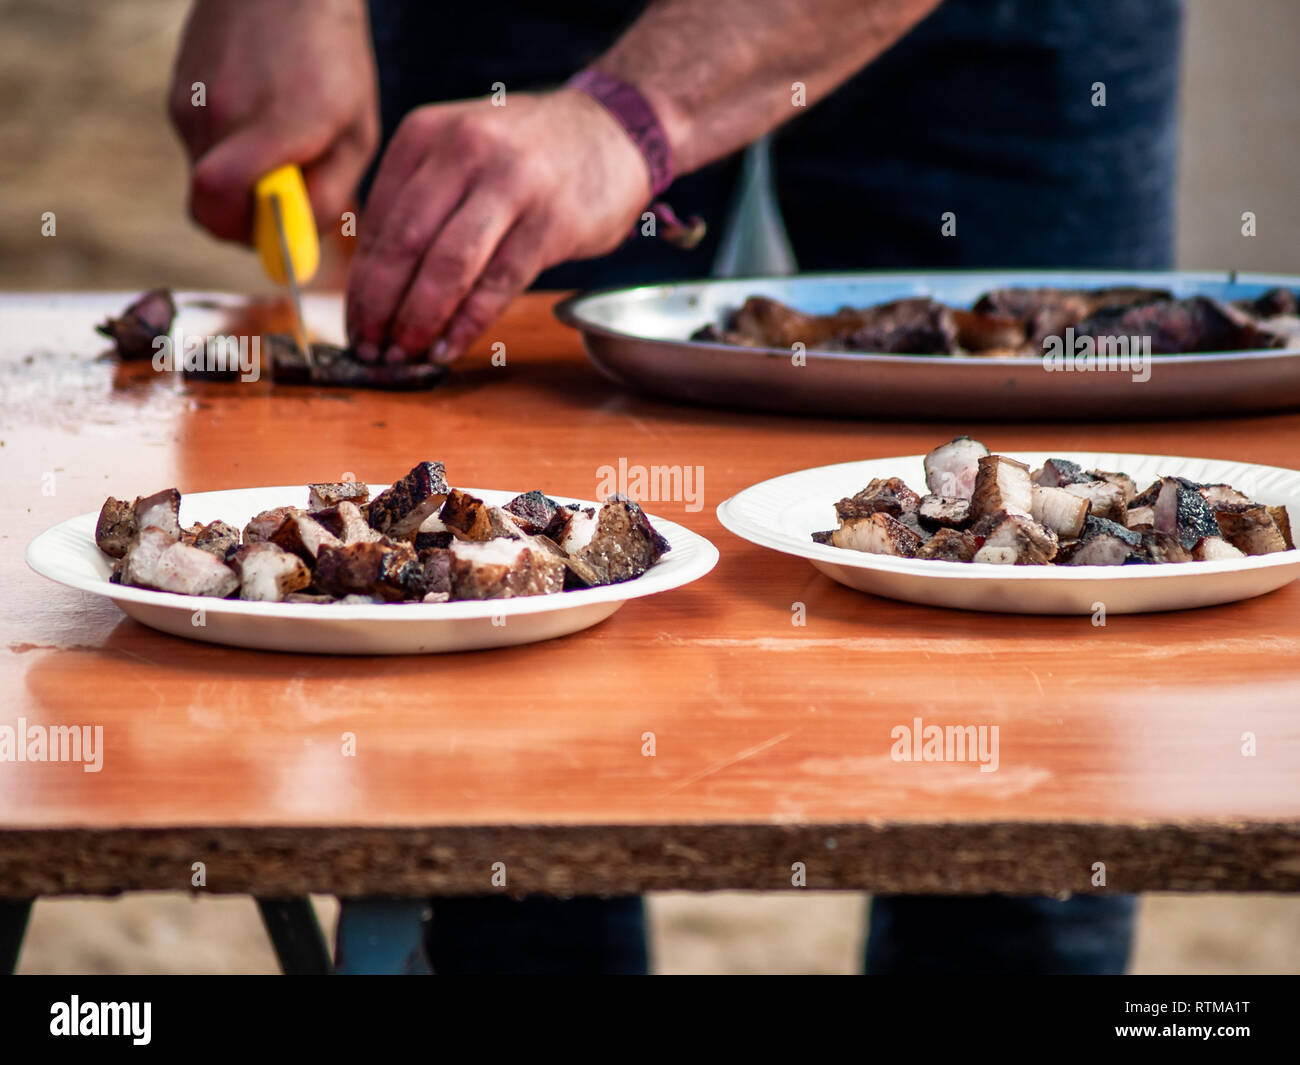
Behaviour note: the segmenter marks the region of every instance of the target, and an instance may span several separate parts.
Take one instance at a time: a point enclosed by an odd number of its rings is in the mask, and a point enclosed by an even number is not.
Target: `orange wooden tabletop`
[[[207,890],[405,894],[489,891],[503,862],[508,890],[564,893],[673,888],[791,888],[792,882],[883,891],[1067,891],[1108,890],[1300,890],[1300,583],[1252,601],[1192,612],[1090,619],[948,612],[869,597],[722,531],[712,512],[719,501],[755,481],[808,466],[923,451],[964,431],[1000,450],[1106,450],[1193,455],[1295,467],[1300,459],[1300,415],[1138,424],[981,424],[827,421],[678,407],[623,392],[583,360],[578,336],[553,321],[549,295],[523,297],[438,391],[409,395],[179,382],[145,364],[117,365],[89,324],[123,305],[120,294],[63,306],[35,293],[0,308],[0,467],[3,471],[0,725],[103,725],[104,767],[0,762],[0,896],[191,887],[193,862],[205,862]],[[232,650],[161,635],[127,619],[106,601],[43,581],[24,566],[23,548],[38,531],[103,503],[175,485],[184,492],[338,479],[390,480],[423,458],[445,461],[450,482],[593,498],[605,464],[702,466],[703,509],[681,501],[649,502],[646,508],[713,539],[723,558],[709,577],[671,593],[632,602],[597,628],[549,643],[452,656],[332,658]],[[893,761],[891,730],[919,718],[926,724],[999,726],[999,767]],[[491,365],[489,346],[505,343],[506,366]],[[356,756],[343,754],[343,733],[356,734]]]

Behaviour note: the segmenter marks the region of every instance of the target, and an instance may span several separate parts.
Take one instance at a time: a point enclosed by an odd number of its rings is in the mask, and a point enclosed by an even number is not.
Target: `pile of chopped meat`
[[[862,491],[835,504],[840,527],[811,535],[815,542],[853,550],[901,557],[991,564],[1101,566],[1222,560],[1294,549],[1287,508],[1257,503],[1227,484],[1199,484],[1177,476],[1162,476],[1139,493],[1133,479],[1123,472],[1087,470],[1065,459],[1051,459],[1037,470],[1006,456],[991,454],[983,444],[963,435],[935,449],[924,460],[927,495],[919,495],[898,478],[874,479]]]
[[[179,520],[181,494],[174,488],[128,502],[110,497],[101,510],[94,538],[100,549],[116,561],[111,579],[114,583],[187,595],[292,603],[381,603],[495,599],[548,594],[627,581],[642,575],[671,548],[634,500],[615,494],[600,506],[560,504],[538,491],[526,492],[499,508],[446,484],[443,463],[425,461],[373,499],[363,482],[310,484],[306,507],[280,506],[257,514],[240,530],[220,520],[183,529]]]
[[[1042,356],[1044,339],[1072,329],[1076,337],[1108,338],[1150,336],[1152,355],[1263,349],[1300,345],[1300,325],[1296,294],[1282,287],[1230,305],[1203,295],[1179,299],[1167,290],[1132,287],[1098,289],[1010,288],[986,292],[968,309],[951,307],[927,297],[906,298],[864,308],[843,308],[830,315],[806,314],[767,297],[751,297],[719,325],[709,324],[696,331],[691,340],[788,349],[801,342],[807,350],[921,355]]]

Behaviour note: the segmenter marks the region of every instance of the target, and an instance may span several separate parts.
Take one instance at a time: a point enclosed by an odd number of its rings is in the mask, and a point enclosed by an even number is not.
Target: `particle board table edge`
[[[0,898],[117,894],[124,891],[177,890],[223,893],[419,896],[481,894],[611,895],[668,890],[857,890],[877,893],[1032,894],[1168,891],[1300,891],[1300,821],[1095,823],[1060,822],[832,824],[558,825],[316,828],[258,827],[0,829]],[[203,863],[205,884],[197,889],[191,883],[197,861]],[[1093,883],[1103,862],[1106,883]]]

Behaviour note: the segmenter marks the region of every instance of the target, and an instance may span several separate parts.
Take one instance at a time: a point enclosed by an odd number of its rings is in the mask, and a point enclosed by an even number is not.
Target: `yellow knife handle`
[[[320,258],[319,239],[303,176],[299,165],[288,164],[268,173],[256,183],[254,195],[254,242],[268,276],[277,283],[286,284],[288,279],[282,259],[281,245],[272,204],[272,197],[278,198],[289,252],[297,282],[304,286],[316,274]]]

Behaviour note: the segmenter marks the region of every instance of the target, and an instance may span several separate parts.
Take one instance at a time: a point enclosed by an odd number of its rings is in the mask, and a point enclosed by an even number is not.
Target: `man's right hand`
[[[250,241],[252,190],[257,179],[281,164],[300,164],[319,225],[334,225],[351,203],[356,187],[377,146],[379,123],[375,67],[364,0],[257,0],[253,2],[197,0],[186,24],[169,95],[170,116],[191,160],[190,210],[195,220],[217,237],[242,242]],[[204,107],[194,104],[197,82],[203,83]]]

